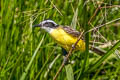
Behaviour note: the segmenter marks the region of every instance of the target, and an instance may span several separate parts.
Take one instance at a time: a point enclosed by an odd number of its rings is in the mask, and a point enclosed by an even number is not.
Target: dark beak
[[[42,25],[41,24],[37,24],[32,26],[33,28],[36,27],[42,27]]]

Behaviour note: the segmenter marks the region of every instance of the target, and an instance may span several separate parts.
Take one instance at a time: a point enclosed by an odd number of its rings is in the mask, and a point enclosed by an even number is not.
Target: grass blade
[[[84,54],[84,64],[83,62],[81,70],[77,78],[77,80],[82,79],[83,76],[82,76],[85,71],[86,67],[87,68],[89,64],[88,58],[89,60],[89,33],[86,33],[85,35],[85,40],[86,46],[86,50]],[[83,11],[84,16],[83,14],[84,20],[84,24],[85,32],[87,32],[89,29],[89,27],[87,23],[88,22],[88,18],[87,7],[86,6],[88,5],[84,5],[86,2],[87,1],[83,1],[83,5],[84,7],[83,6],[84,12]]]
[[[93,67],[90,68],[89,71],[90,72],[94,70],[99,66],[100,66],[102,62],[106,60],[116,49],[120,46],[120,41],[119,41],[109,50],[108,51],[108,52],[96,62],[93,66]]]
[[[36,49],[32,57],[32,58],[27,67],[25,70],[25,73],[24,71],[21,77],[20,80],[25,80],[25,78],[32,64],[32,62],[33,62],[36,55],[44,39],[44,37],[43,35],[42,39]]]

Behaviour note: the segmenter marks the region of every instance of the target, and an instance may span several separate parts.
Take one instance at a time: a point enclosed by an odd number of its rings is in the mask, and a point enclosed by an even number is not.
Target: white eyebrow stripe
[[[56,25],[57,25],[54,21],[50,20],[46,20],[39,23],[42,24],[43,24],[47,22],[51,22]]]

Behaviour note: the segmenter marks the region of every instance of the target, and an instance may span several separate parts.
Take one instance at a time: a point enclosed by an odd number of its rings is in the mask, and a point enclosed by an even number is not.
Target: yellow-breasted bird
[[[56,24],[54,21],[50,20],[45,20],[43,21],[38,24],[33,26],[34,27],[40,27],[40,28],[45,30],[50,34],[52,38],[54,38],[55,41],[59,44],[67,51],[69,51],[74,43],[76,43],[76,42],[78,38],[81,34],[81,33],[73,29],[68,26],[64,26]],[[80,39],[76,46],[74,51],[80,50],[80,51],[84,52],[85,50],[85,43],[83,39]],[[91,49],[95,52],[96,52],[101,55],[102,53],[103,55],[104,51],[102,51],[94,47],[91,47]]]

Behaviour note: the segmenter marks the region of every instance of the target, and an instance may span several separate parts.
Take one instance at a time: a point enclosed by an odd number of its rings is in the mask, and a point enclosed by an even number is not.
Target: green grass
[[[74,28],[79,31],[85,31],[86,47],[86,51],[82,54],[79,53],[81,52],[76,52],[70,56],[70,61],[74,60],[76,62],[73,64],[71,64],[67,67],[63,68],[63,70],[62,70],[57,78],[57,80],[68,80],[70,75],[74,80],[78,79],[89,80],[93,79],[94,80],[120,80],[120,65],[119,67],[120,60],[116,54],[114,54],[115,50],[117,49],[120,54],[120,19],[119,21],[120,15],[120,1],[118,0],[109,0],[89,1],[85,2],[81,0],[60,0],[62,1],[56,0],[25,0],[27,1],[21,0],[1,0],[0,11],[0,80],[20,80],[18,79],[25,80],[52,80],[60,66],[61,66],[62,60],[63,60],[62,55],[61,47],[59,45],[55,46],[55,41],[51,38],[49,34],[42,30],[38,28],[34,29],[31,29],[32,25],[37,24],[41,21],[45,19],[51,19],[55,21],[57,23],[61,25],[71,25],[72,28]],[[91,45],[93,45],[99,47],[102,49],[106,50],[106,55],[102,56],[100,56],[92,52],[88,52],[89,50],[89,44],[91,41],[95,43]],[[102,25],[102,24],[106,24],[108,25],[104,25],[98,29],[91,31],[94,27],[98,27]],[[107,44],[111,42],[111,45]],[[50,68],[49,70],[49,66],[51,66]]]

